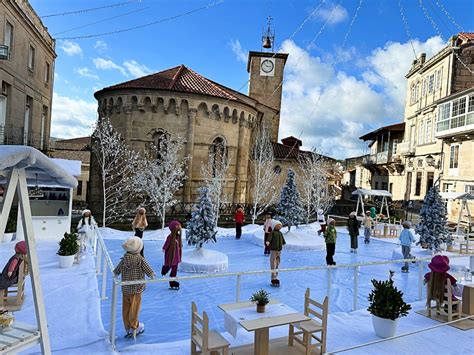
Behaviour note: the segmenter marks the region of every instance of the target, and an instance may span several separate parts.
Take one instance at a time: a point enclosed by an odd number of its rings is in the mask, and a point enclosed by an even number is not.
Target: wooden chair
[[[447,316],[448,320],[452,322],[453,318],[461,318],[461,301],[457,300],[453,300],[452,296],[452,288],[451,281],[447,278],[445,289],[444,298],[443,302],[436,301],[433,307],[432,301],[427,302],[428,317],[431,317],[433,311],[438,316],[442,315]]]
[[[22,306],[24,300],[24,296],[25,276],[26,263],[27,262],[23,261],[19,268],[18,282],[15,284],[4,290],[0,290],[0,307],[12,312],[20,310]]]
[[[197,348],[201,349],[200,353],[203,355],[217,354],[228,355],[229,347],[229,343],[217,332],[213,331],[209,331],[209,320],[205,311],[202,316],[198,313],[196,305],[193,301],[192,303],[192,314],[191,337],[191,355],[198,354]]]
[[[290,324],[289,327],[288,346],[293,346],[293,342],[295,341],[305,347],[305,354],[307,355],[311,354],[312,350],[318,347],[321,354],[326,352],[327,323],[328,311],[328,297],[326,296],[322,304],[310,298],[310,290],[308,287],[305,294],[304,314],[312,319],[304,322]],[[312,344],[312,339],[316,339],[316,343]],[[295,331],[295,327],[300,330]]]
[[[463,240],[459,243],[460,247],[460,253],[461,255],[464,251],[467,254],[471,252],[471,251],[474,247],[474,233],[468,233],[465,235],[465,239]]]

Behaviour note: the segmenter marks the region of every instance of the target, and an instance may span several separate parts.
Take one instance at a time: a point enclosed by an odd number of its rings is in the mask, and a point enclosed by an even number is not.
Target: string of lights
[[[359,3],[354,15],[349,26],[348,30],[345,35],[344,38],[341,48],[343,49],[345,47],[348,37],[352,31],[352,26],[353,28],[354,23],[358,16],[358,14],[362,6],[363,2],[363,0],[359,0]]]
[[[402,3],[402,0],[399,0],[398,3],[399,8],[401,17],[402,19],[404,28],[409,40],[415,59],[419,58],[418,57],[414,46],[414,42],[411,34],[407,19],[406,18],[404,10]]]
[[[47,18],[61,16],[65,16],[75,14],[82,14],[96,11],[104,9],[117,7],[127,5],[132,3],[135,1],[125,1],[127,2],[123,2],[104,6],[92,8],[78,10],[59,13],[51,14],[40,16],[40,18]]]
[[[456,27],[462,32],[464,32],[464,28],[455,21],[455,20],[446,9],[442,3],[438,0],[436,0],[436,4],[446,16],[453,24]]]

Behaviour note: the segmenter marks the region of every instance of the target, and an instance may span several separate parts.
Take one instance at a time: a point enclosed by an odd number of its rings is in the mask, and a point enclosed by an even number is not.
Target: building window
[[[427,192],[433,187],[434,183],[434,173],[432,172],[428,172],[427,177],[426,188],[426,192]]]
[[[424,79],[422,85],[422,96],[425,96],[426,95],[427,83],[427,79]]]
[[[436,81],[435,79],[436,84],[435,87],[436,85],[436,90],[439,90],[441,88],[442,72],[442,68],[436,71]]]
[[[474,112],[474,94],[469,96],[468,107],[468,112]]]
[[[278,175],[281,174],[282,169],[280,169],[282,168],[278,165],[274,167],[274,173]],[[354,179],[355,181],[355,176]]]
[[[35,66],[35,49],[34,47],[30,45],[29,49],[28,60],[28,69],[32,71],[34,70]]]
[[[465,113],[466,103],[466,97],[463,97],[453,101],[452,109],[452,113],[451,115],[452,117],[460,115]]]
[[[398,139],[394,139],[392,143],[392,155],[396,155],[397,153],[398,143]]]
[[[24,145],[28,145],[29,132],[32,113],[33,105],[33,98],[27,95],[26,100],[24,116],[23,138],[23,143]]]
[[[47,85],[49,83],[50,73],[50,65],[49,63],[45,63],[44,80],[44,81]]]
[[[428,78],[428,93],[433,93],[434,89],[434,86],[435,74],[431,74]]]
[[[421,122],[419,128],[418,144],[420,145],[424,144],[424,124],[425,123]]]
[[[416,178],[415,191],[415,196],[420,196],[421,194],[421,188],[422,176],[422,172],[417,172]]]
[[[214,178],[225,169],[224,168],[227,162],[227,149],[226,144],[223,138],[219,137],[213,140],[213,142],[210,148],[210,159],[212,159],[212,172]]]
[[[465,185],[465,193],[474,194],[474,185]]]
[[[457,169],[458,167],[459,149],[459,145],[452,145],[450,148],[450,161],[449,168],[452,169]]]
[[[375,181],[375,188],[373,189],[378,190],[378,184],[379,186],[378,181]]]
[[[168,134],[164,131],[160,130],[154,134],[153,137],[153,144],[155,145],[156,149],[156,154],[157,154],[156,158],[158,162],[158,165],[161,161],[162,163],[163,155],[164,154],[166,154],[167,146]]]
[[[4,42],[3,42],[8,48],[8,55],[10,59],[12,53],[13,47],[13,40],[14,32],[13,25],[7,21],[6,22],[5,27],[4,38]]]
[[[382,182],[381,187],[382,185],[382,190],[387,190],[388,188],[388,184],[386,182]]]
[[[425,143],[430,143],[432,142],[431,125],[431,120],[427,120],[425,127]]]
[[[78,196],[82,196],[83,184],[83,182],[84,181],[80,180],[78,182],[77,190],[77,194]]]
[[[392,193],[393,191],[393,183],[389,183],[389,192]]]
[[[453,192],[454,188],[454,185],[451,183],[444,183],[443,186],[443,192]]]

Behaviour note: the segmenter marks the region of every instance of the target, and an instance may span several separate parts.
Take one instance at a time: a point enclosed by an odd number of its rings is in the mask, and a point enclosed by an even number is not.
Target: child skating
[[[122,281],[132,281],[143,280],[146,274],[150,279],[155,277],[154,272],[144,257],[139,254],[143,247],[143,241],[138,237],[130,237],[122,246],[126,252],[117,266],[114,270],[115,275],[122,274]],[[122,315],[127,338],[133,337],[135,340],[136,336],[144,332],[144,324],[139,322],[139,315],[141,306],[142,294],[146,287],[146,284],[136,284],[132,285],[122,285]]]
[[[336,263],[333,258],[335,251],[337,235],[337,231],[335,227],[335,220],[333,219],[328,219],[328,226],[324,234],[325,241],[327,254],[326,255],[326,262],[328,266],[331,265],[336,265]]]
[[[265,256],[269,256],[270,254],[270,249],[268,245],[265,243],[268,241],[270,234],[272,230],[272,218],[270,214],[267,214],[263,229],[264,229],[264,254]]]
[[[369,244],[370,242],[371,232],[372,230],[373,220],[371,217],[371,211],[367,210],[365,215],[362,221],[362,223],[364,227],[364,242],[365,244]]]
[[[358,241],[359,231],[360,225],[358,220],[357,219],[356,212],[351,212],[349,216],[347,225],[350,237],[350,252],[353,253],[357,253],[358,245]]]
[[[166,275],[171,269],[170,277],[176,277],[179,263],[181,262],[182,258],[182,245],[181,230],[182,228],[180,222],[176,221],[172,221],[169,226],[171,233],[167,238],[163,246],[164,258],[164,264],[161,272],[162,276]],[[170,281],[169,283],[170,289],[175,290],[179,290],[179,282],[175,281]]]
[[[274,270],[278,269],[280,263],[281,257],[281,252],[282,248],[286,243],[282,233],[281,234],[282,223],[277,220],[273,220],[272,225],[272,231],[269,236],[269,239],[266,243],[270,250],[270,269]],[[271,285],[275,287],[280,287],[280,282],[278,279],[278,272],[273,272],[271,276]]]
[[[413,234],[410,229],[411,228],[411,224],[408,220],[402,223],[403,229],[400,235],[399,240],[401,247],[404,260],[405,259],[410,259],[414,257],[411,254],[411,246],[415,241]],[[409,263],[405,261],[405,264],[401,269],[402,272],[408,273],[409,271]]]

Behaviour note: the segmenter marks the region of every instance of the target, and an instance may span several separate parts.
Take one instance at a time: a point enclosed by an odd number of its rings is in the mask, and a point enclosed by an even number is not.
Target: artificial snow
[[[179,265],[179,271],[185,272],[196,273],[212,273],[222,271],[226,271],[228,268],[228,258],[226,254],[213,250],[208,250],[204,248],[194,248],[191,250],[183,250],[183,254],[182,261]]]

